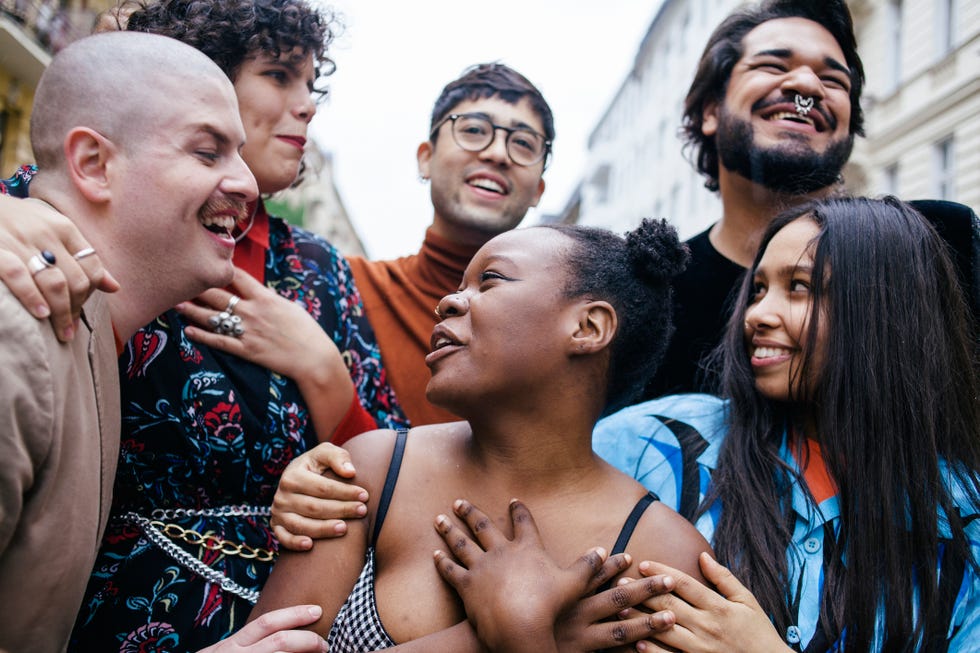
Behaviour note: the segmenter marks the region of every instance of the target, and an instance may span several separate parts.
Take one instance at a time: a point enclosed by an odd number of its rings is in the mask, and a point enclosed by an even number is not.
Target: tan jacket
[[[67,344],[58,343],[48,321],[34,320],[0,283],[0,651],[58,653],[65,648],[93,566],[108,514],[120,440],[120,407],[116,351],[105,296],[97,292],[86,304],[75,340]]]

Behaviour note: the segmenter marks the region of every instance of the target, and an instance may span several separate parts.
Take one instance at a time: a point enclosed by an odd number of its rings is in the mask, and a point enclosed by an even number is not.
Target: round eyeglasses
[[[459,147],[467,151],[476,152],[482,151],[493,143],[498,129],[506,132],[505,148],[509,157],[513,163],[522,166],[532,166],[544,159],[550,151],[551,141],[545,139],[543,135],[529,128],[520,127],[512,128],[495,124],[483,114],[450,114],[437,123],[430,134],[430,139],[446,121],[451,122],[453,139]]]

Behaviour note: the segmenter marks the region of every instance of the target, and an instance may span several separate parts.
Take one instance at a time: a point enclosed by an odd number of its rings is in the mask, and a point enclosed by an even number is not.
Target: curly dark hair
[[[619,324],[611,348],[605,415],[633,403],[659,365],[673,331],[672,312],[673,305],[671,279],[685,268],[689,259],[689,251],[679,240],[675,228],[665,220],[644,219],[639,227],[622,237],[602,228],[565,225],[541,225],[545,228],[556,230],[575,241],[565,262],[569,280],[563,294],[569,298],[586,296],[609,302],[616,311]]]
[[[851,108],[849,131],[852,136],[864,136],[864,118],[860,103],[865,78],[862,60],[858,53],[851,15],[844,0],[769,0],[759,5],[747,7],[730,14],[712,33],[700,58],[695,76],[685,99],[681,133],[685,144],[699,173],[706,177],[705,187],[713,191],[718,191],[719,159],[714,137],[707,137],[702,132],[704,113],[708,106],[722,103],[734,67],[744,54],[742,45],[744,37],[756,27],[768,21],[784,18],[804,18],[817,23],[831,33],[843,52],[851,80],[850,98]]]
[[[325,53],[340,27],[334,14],[314,8],[304,0],[162,0],[147,3],[130,0],[119,7],[139,5],[128,17],[126,29],[158,34],[177,39],[198,49],[214,61],[233,81],[244,61],[260,52],[276,57],[299,47],[305,55],[312,54],[317,78],[328,76],[336,69],[334,63]]]

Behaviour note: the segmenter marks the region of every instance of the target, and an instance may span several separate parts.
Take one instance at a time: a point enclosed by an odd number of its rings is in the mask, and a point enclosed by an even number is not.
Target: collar
[[[835,494],[827,498],[815,507],[808,497],[802,486],[794,481],[792,488],[792,505],[794,510],[800,518],[814,525],[834,520],[840,517],[839,497]],[[803,471],[800,467],[796,458],[792,451],[789,437],[785,432],[780,449],[780,458],[790,467],[803,476]]]
[[[440,298],[445,295],[447,288],[457,288],[467,265],[481,246],[461,245],[436,234],[431,226],[426,229],[424,241],[415,261],[416,281],[423,292]]]
[[[265,279],[265,266],[266,254],[269,248],[269,236],[270,232],[269,217],[263,202],[260,198],[256,204],[249,203],[249,210],[254,209],[255,213],[251,228],[247,232],[242,240],[236,244],[233,260],[235,266],[244,270],[260,282]]]

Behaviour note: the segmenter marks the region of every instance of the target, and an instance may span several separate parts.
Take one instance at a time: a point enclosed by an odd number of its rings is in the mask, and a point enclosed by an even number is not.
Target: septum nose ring
[[[794,107],[799,116],[807,116],[814,106],[814,99],[812,96],[806,97],[796,93],[794,100]]]

